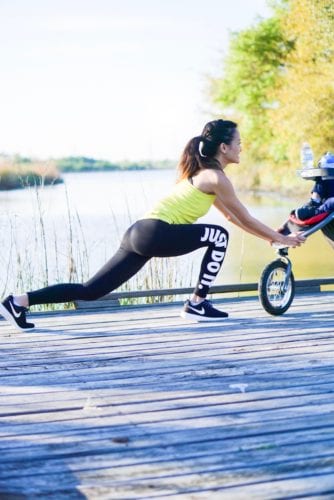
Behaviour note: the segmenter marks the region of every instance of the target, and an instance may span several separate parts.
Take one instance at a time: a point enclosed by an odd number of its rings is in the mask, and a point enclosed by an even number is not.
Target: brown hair
[[[237,124],[231,121],[220,119],[209,122],[205,125],[201,135],[193,138],[188,142],[181,156],[178,166],[178,180],[189,178],[196,174],[200,169],[204,168],[219,169],[220,165],[218,161],[215,157],[219,146],[223,143],[228,145],[232,142],[237,125]]]

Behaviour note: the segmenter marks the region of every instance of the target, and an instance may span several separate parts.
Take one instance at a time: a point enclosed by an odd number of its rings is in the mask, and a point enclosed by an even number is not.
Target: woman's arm
[[[232,223],[236,225],[242,229],[258,237],[258,233],[245,225],[231,212],[221,203],[219,199],[216,199],[215,203],[214,201],[214,206],[222,213],[223,213],[227,220]]]
[[[241,202],[236,195],[232,184],[223,172],[216,172],[213,181],[212,187],[216,197],[215,205],[217,209],[223,213],[229,221],[240,227],[246,231],[256,236],[271,242],[276,242],[288,246],[299,246],[305,239],[301,234],[292,234],[288,236],[285,236],[272,229],[251,215],[246,208]]]

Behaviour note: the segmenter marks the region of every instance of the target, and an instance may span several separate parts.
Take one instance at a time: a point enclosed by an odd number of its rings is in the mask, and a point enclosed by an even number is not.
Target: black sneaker
[[[194,306],[188,299],[184,304],[183,309],[180,314],[182,318],[189,319],[200,322],[211,321],[215,321],[225,319],[228,317],[228,313],[219,310],[213,307],[213,305],[207,299],[198,304]]]
[[[24,307],[18,306],[14,304],[13,297],[14,296],[10,295],[0,304],[0,314],[6,319],[15,327],[21,331],[29,330],[34,328],[36,326],[32,323],[28,323],[26,320],[26,315],[27,309]]]

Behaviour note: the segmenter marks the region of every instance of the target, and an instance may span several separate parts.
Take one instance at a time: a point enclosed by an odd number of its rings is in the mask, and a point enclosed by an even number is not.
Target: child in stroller
[[[297,172],[305,179],[310,179],[314,180],[314,184],[309,201],[291,212],[289,220],[278,230],[284,234],[290,233],[292,229],[302,229],[307,226],[311,226],[326,218],[329,214],[334,211],[334,155],[330,153],[326,153],[319,162],[318,167],[301,170]]]
[[[305,204],[299,208],[295,209],[295,215],[299,220],[304,221],[308,219],[312,218],[320,214],[327,213],[334,211],[334,179],[323,179],[320,177],[315,183],[313,188],[311,192],[311,197],[309,201]]]
[[[315,182],[310,199],[307,203],[291,212],[289,218],[278,231],[285,235],[294,232],[302,231],[305,238],[321,230],[330,245],[334,250],[334,155],[327,153],[320,161],[317,167],[307,167],[297,171],[303,179],[311,180]],[[280,315],[287,311],[293,301],[295,290],[295,284],[291,261],[288,256],[289,249],[275,245],[278,258],[268,264],[262,272],[259,283],[259,298],[263,307],[269,314]]]

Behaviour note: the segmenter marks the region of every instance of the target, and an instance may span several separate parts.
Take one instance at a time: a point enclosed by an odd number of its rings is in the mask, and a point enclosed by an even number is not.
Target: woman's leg
[[[58,303],[67,302],[75,300],[84,300],[91,301],[101,297],[118,287],[129,279],[140,270],[149,258],[137,254],[120,248],[112,258],[91,278],[85,284],[74,284],[70,283],[54,285],[32,292],[28,292],[29,305],[49,303]]]
[[[227,313],[217,309],[208,301],[205,299],[222,265],[225,255],[228,243],[228,232],[223,228],[215,225],[207,224],[181,225],[171,225],[161,222],[155,225],[155,236],[150,243],[150,249],[155,256],[174,256],[186,254],[202,247],[208,247],[202,260],[198,281],[191,299],[186,301],[180,315],[185,318],[197,321],[216,321],[224,320],[228,317]],[[140,238],[141,232],[134,228],[132,235],[132,246],[139,252],[146,252],[145,246],[146,241]],[[144,222],[148,226],[154,222],[149,220]]]
[[[205,298],[209,290],[221,268],[224,260],[228,243],[228,232],[222,227],[210,224],[168,224],[163,222],[150,219],[145,219],[140,221],[132,227],[129,237],[131,242],[131,247],[138,253],[144,254],[157,257],[167,257],[183,255],[203,247],[208,247],[202,259],[198,281],[193,293],[201,298]],[[142,237],[143,234],[150,234],[146,239]]]
[[[94,300],[105,295],[119,286],[138,272],[151,257],[168,257],[186,254],[202,247],[207,247],[202,262],[198,282],[194,293],[202,298],[206,297],[208,291],[219,271],[223,262],[228,242],[228,234],[226,230],[219,226],[207,224],[193,224],[171,225],[158,220],[144,219],[138,221],[128,229],[124,236],[119,249],[113,257],[90,279],[85,284],[76,284],[70,283],[54,285],[32,292],[28,292],[29,305],[65,302],[76,300]]]

